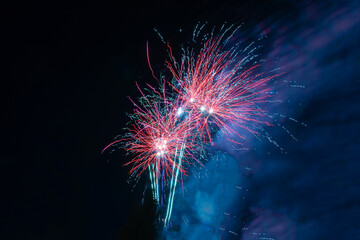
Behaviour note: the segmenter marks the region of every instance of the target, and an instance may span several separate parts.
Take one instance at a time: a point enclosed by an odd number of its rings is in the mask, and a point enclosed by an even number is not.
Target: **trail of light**
[[[169,213],[169,205],[171,201],[171,197],[173,189],[174,181],[174,177],[171,179],[169,193],[168,205],[166,214],[164,222],[166,226],[167,222],[167,221]],[[175,170],[175,165],[176,167],[175,163],[177,156],[178,149],[176,149],[176,152],[174,158],[174,162],[172,172],[173,176],[174,176]]]
[[[156,199],[155,193],[154,182],[153,180],[151,167],[150,166],[148,167],[149,171],[150,181],[152,190],[153,198]]]
[[[147,59],[148,65],[151,71],[153,77],[159,82],[158,78],[156,78],[156,77],[151,66],[149,54],[148,40],[146,43],[146,47]]]
[[[152,164],[147,168],[149,169],[149,173],[151,185],[154,201],[155,200],[156,200],[158,204],[159,200],[159,199],[157,187],[157,179],[155,175],[155,173],[154,164]]]
[[[159,199],[159,190],[158,175],[158,168],[156,164],[156,172],[155,170],[156,176],[155,175],[156,183],[156,187],[155,185],[156,189],[156,193],[157,199],[158,205],[160,200]]]
[[[175,162],[177,158],[177,150],[179,149],[176,149],[176,153],[174,157],[174,162],[172,172],[173,176],[170,183],[169,195],[168,202],[167,210],[164,222],[165,225],[167,225],[169,215],[169,211],[170,207],[169,207],[172,201],[172,193],[174,190],[174,181],[176,181],[176,179],[174,179],[175,168],[176,168]]]
[[[176,171],[175,178],[172,179],[172,184],[173,186],[171,190],[170,191],[168,204],[167,211],[165,219],[165,226],[167,226],[171,217],[172,213],[174,198],[177,182],[178,177],[179,173],[179,168],[176,168]],[[183,143],[181,147],[181,148],[179,156],[179,161],[178,165],[181,166],[184,153],[185,149],[185,144]]]

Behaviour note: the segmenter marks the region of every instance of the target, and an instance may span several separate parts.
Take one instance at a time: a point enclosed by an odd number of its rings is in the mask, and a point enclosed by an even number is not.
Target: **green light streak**
[[[159,201],[158,190],[156,186],[157,186],[157,178],[155,177],[155,173],[153,164],[151,164],[150,166],[149,164],[148,170],[149,168],[151,187],[152,189],[153,199],[157,201],[158,203]]]
[[[173,177],[170,186],[170,191],[168,203],[167,211],[165,219],[165,224],[166,226],[169,222],[172,212],[174,199],[175,191],[177,183],[177,179],[180,171],[181,166],[185,148],[185,144],[183,143],[180,151],[178,165],[176,169],[175,179]],[[173,168],[173,173],[174,173],[176,162],[176,154],[175,156]],[[177,149],[176,152],[177,154]]]

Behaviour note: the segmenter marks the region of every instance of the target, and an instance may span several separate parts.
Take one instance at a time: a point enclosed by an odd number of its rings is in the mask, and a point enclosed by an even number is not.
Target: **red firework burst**
[[[132,167],[129,173],[138,177],[151,165],[158,171],[158,177],[161,170],[166,179],[172,177],[174,167],[179,169],[182,175],[187,173],[184,164],[180,165],[176,161],[182,153],[182,161],[189,164],[193,163],[189,159],[197,160],[193,157],[192,152],[195,146],[194,141],[191,141],[191,135],[193,132],[193,126],[185,119],[181,119],[178,113],[179,109],[168,99],[165,93],[165,88],[160,92],[148,85],[152,91],[151,95],[146,96],[138,86],[138,88],[142,95],[138,104],[130,99],[135,107],[134,112],[131,116],[133,120],[128,129],[128,134],[123,138],[115,141],[108,145],[103,151],[113,145],[118,143],[122,144],[122,148],[134,155],[132,160],[124,164],[126,166],[131,165]],[[187,147],[181,150],[181,146]]]
[[[257,133],[248,127],[250,122],[270,124],[263,120],[259,120],[259,117],[263,117],[263,110],[257,107],[258,103],[263,102],[270,97],[266,83],[278,75],[263,77],[263,74],[253,74],[260,65],[255,65],[246,70],[243,69],[248,57],[245,57],[238,61],[234,55],[235,49],[223,50],[222,41],[222,36],[209,39],[196,57],[190,56],[183,56],[180,64],[176,63],[169,45],[171,61],[166,61],[167,65],[176,81],[176,84],[171,84],[179,95],[181,107],[188,110],[194,124],[195,124],[199,134],[202,139],[208,139],[211,143],[211,132],[209,129],[209,123],[213,123],[221,129],[225,129],[225,133],[233,133],[243,138],[231,125],[240,127],[254,133]]]

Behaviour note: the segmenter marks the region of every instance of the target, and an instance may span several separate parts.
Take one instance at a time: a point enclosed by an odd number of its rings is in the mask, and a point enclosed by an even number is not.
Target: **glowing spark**
[[[183,110],[180,106],[177,111],[177,114],[180,115],[183,113]]]

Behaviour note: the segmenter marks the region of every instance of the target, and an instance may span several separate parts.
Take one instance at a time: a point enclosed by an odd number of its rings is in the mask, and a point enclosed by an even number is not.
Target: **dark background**
[[[352,1],[335,1],[326,3],[307,1],[301,4],[297,1],[210,1],[167,2],[77,1],[16,2],[3,7],[3,16],[2,38],[3,76],[1,80],[2,120],[1,183],[1,231],[2,239],[116,239],[131,214],[138,211],[143,193],[141,186],[133,190],[133,184],[127,184],[127,169],[121,166],[126,159],[121,151],[104,157],[100,153],[103,147],[119,134],[127,119],[125,112],[132,111],[127,96],[138,96],[134,82],[152,82],[146,59],[145,43],[149,40],[152,63],[155,71],[160,69],[165,58],[165,49],[153,29],[157,28],[174,46],[188,39],[198,21],[221,26],[225,20],[232,23],[246,23],[244,29],[256,28],[262,23],[291,24],[303,18],[305,7],[316,3],[320,8],[319,17],[313,21],[321,21],[322,7],[326,8],[326,17],[341,6],[351,11]],[[331,149],[339,149],[335,165],[327,166],[333,170],[322,171],[322,166],[309,177],[311,182],[317,182],[325,177],[326,181],[296,197],[308,196],[304,201],[309,201],[309,196],[319,200],[303,209],[316,208],[324,202],[331,201],[335,203],[322,211],[328,212],[342,210],[338,219],[345,226],[326,236],[326,229],[338,221],[324,215],[321,221],[329,221],[321,235],[309,239],[351,239],[345,234],[359,228],[358,207],[359,180],[357,176],[359,164],[358,139],[359,124],[358,105],[359,88],[358,77],[359,58],[357,40],[359,36],[358,26],[355,32],[346,32],[344,39],[353,39],[348,43],[343,41],[339,50],[325,59],[338,62],[332,73],[345,72],[346,79],[331,79],[331,86],[325,91],[316,90],[302,92],[300,97],[308,99],[295,115],[302,121],[313,123],[309,128],[312,144],[304,136],[299,146],[304,151],[312,147],[311,154],[306,154],[306,164],[330,157],[325,153]],[[325,186],[345,180],[344,185],[326,189],[329,197],[319,194]],[[291,32],[294,36],[288,35],[288,39],[299,39],[298,32],[307,30],[300,22],[295,26],[299,31]],[[315,75],[318,81],[326,81],[327,75]],[[351,60],[346,62],[347,68],[343,68],[342,60],[350,55]],[[330,138],[341,143],[326,145]],[[306,167],[300,164],[299,168],[306,175]],[[304,214],[306,220],[316,217]],[[336,80],[343,82],[339,90]],[[343,199],[337,204],[335,197]],[[317,26],[326,29],[325,23]],[[300,38],[297,46],[302,47]],[[300,136],[302,130],[296,130]],[[359,235],[352,235],[355,240]],[[339,175],[339,171],[347,171]]]

